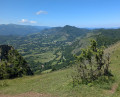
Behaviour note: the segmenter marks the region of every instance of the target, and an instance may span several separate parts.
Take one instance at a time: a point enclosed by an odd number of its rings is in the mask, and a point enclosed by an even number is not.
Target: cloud
[[[21,21],[19,22],[23,23],[27,23],[29,21],[26,19],[21,19]]]
[[[26,19],[21,19],[20,22],[23,23],[29,23],[33,24],[34,23],[38,23],[35,21],[30,21]]]
[[[36,12],[36,15],[45,14],[49,14],[47,13],[49,12],[45,11],[39,10],[41,11]]]

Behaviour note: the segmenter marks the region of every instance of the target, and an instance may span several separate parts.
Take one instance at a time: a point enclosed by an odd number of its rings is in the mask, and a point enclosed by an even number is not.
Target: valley
[[[120,97],[120,11],[120,0],[0,0],[0,97]]]
[[[57,70],[71,65],[74,64],[74,56],[75,54],[78,55],[80,54],[82,48],[86,48],[89,44],[90,39],[94,39],[98,42],[98,46],[102,46],[103,45],[106,47],[110,45],[115,43],[120,40],[120,35],[119,33],[120,29],[91,29],[93,30],[83,28],[79,28],[72,26],[67,25],[63,27],[55,27],[43,30],[38,33],[36,33],[30,34],[26,36],[22,36],[16,35],[18,36],[12,35],[13,36],[4,35],[0,35],[0,42],[1,46],[3,44],[11,45],[12,46],[19,51],[19,52],[26,60],[30,65],[30,66],[34,73],[40,73],[45,70],[50,70],[54,69]],[[44,68],[42,68],[42,65],[44,65]]]
[[[3,82],[7,84],[3,87],[3,86],[0,86],[0,93],[4,94],[5,97],[23,97],[19,95],[29,95],[30,92],[30,94],[39,95],[44,95],[41,97],[47,97],[48,94],[49,96],[50,97],[119,97],[120,89],[119,91],[120,85],[120,77],[118,74],[120,73],[119,70],[120,67],[119,62],[120,58],[119,55],[120,49],[118,46],[120,43],[118,43],[114,45],[107,49],[105,49],[111,53],[111,63],[110,67],[111,69],[111,73],[112,71],[115,79],[115,82],[111,84],[107,84],[105,83],[101,85],[96,85],[91,87],[90,85],[82,85],[82,84],[78,86],[74,87],[73,87],[71,82],[72,82],[71,74],[73,70],[71,67],[66,69],[56,71],[49,73],[44,73],[40,75],[30,76],[26,76],[22,78],[17,78],[12,80],[8,79],[9,80],[4,80],[0,81],[0,84],[2,85]],[[116,85],[114,89],[114,87],[115,83]],[[113,49],[116,48],[115,50]],[[31,97],[30,95],[29,97]],[[36,97],[38,97],[37,95]],[[40,94],[37,94],[38,93]]]

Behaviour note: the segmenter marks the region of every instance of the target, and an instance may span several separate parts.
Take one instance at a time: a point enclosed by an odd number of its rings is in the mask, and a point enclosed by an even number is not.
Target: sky
[[[50,26],[52,27],[69,25],[84,28],[86,27],[91,28],[100,27],[104,28],[113,27],[120,27],[120,0],[0,0],[0,24],[10,24],[8,23],[16,24],[27,25],[46,26]]]

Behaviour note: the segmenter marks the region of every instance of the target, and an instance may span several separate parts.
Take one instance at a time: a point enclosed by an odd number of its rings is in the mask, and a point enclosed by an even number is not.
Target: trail
[[[20,94],[16,95],[12,95],[0,94],[0,97],[56,97],[58,96],[54,96],[49,94],[42,94],[35,92],[29,92]]]
[[[114,94],[116,92],[118,85],[116,82],[115,85],[114,83],[111,90],[109,90],[109,93]]]

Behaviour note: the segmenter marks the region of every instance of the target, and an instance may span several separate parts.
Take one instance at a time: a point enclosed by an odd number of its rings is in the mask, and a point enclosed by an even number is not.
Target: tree
[[[77,69],[76,68],[77,72],[76,74],[72,76],[73,80],[73,83],[78,82],[76,83],[80,83],[81,82],[86,84],[98,79],[98,78],[102,76],[106,76],[108,77],[112,75],[110,72],[109,68],[110,62],[110,54],[105,55],[104,52],[104,47],[97,48],[97,42],[95,40],[91,40],[91,44],[90,47],[89,47],[86,49],[82,49],[82,51],[80,55],[81,56],[75,56],[75,57],[77,60],[76,59]]]

